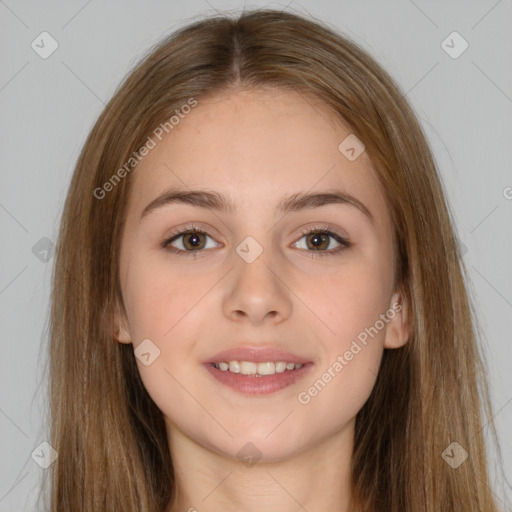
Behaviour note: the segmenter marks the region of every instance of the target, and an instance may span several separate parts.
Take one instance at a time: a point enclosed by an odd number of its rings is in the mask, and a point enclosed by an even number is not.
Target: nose
[[[264,322],[280,323],[290,316],[292,308],[291,292],[281,275],[282,274],[276,264],[272,264],[266,257],[266,250],[257,259],[249,263],[237,254],[234,255],[234,268],[229,274],[229,279],[223,303],[223,311],[226,317],[233,321],[240,322],[248,322],[254,325],[260,325]]]

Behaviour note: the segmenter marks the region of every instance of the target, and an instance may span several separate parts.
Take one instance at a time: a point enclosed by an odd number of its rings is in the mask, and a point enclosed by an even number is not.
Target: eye
[[[348,240],[338,234],[328,227],[323,227],[310,230],[306,230],[300,240],[305,239],[305,247],[298,247],[311,253],[310,256],[322,256],[335,254],[351,246]],[[299,241],[293,245],[297,247],[299,243]],[[333,247],[333,240],[336,245]]]
[[[205,231],[199,228],[191,228],[184,231],[174,234],[171,238],[166,240],[162,243],[162,247],[175,253],[182,254],[187,252],[191,253],[195,253],[199,252],[203,249],[210,249],[219,246],[215,242],[208,245],[207,239],[213,240]]]
[[[309,256],[313,257],[333,255],[351,246],[351,244],[348,240],[332,230],[330,227],[322,227],[303,231],[301,238],[293,244],[293,246],[305,251]],[[161,243],[162,248],[180,256],[187,256],[198,257],[204,252],[203,249],[210,249],[221,246],[217,243],[203,229],[192,226],[186,229],[176,233]],[[306,244],[301,247],[299,241],[305,238]],[[208,245],[208,238],[213,242]]]

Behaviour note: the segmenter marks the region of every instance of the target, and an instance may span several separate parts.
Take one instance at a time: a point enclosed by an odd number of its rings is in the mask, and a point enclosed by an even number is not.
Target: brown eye
[[[327,249],[329,245],[330,239],[329,241],[330,236],[325,234],[319,233],[312,233],[306,236],[306,240],[308,247],[314,250],[320,250]]]
[[[213,240],[206,232],[198,229],[194,229],[192,230],[184,231],[177,234],[162,244],[163,247],[169,250],[180,253],[193,252],[200,252],[204,249],[216,248],[219,245],[211,242],[208,246],[208,239]]]
[[[195,232],[190,232],[192,233],[187,233],[183,235],[183,245],[187,250],[200,249],[204,248],[205,244],[204,235],[203,233]]]
[[[320,256],[335,255],[352,246],[352,244],[345,238],[333,231],[328,227],[327,227],[304,231],[301,238],[292,245],[304,251],[306,255],[314,257]],[[305,238],[305,243],[301,241]],[[334,241],[334,245],[330,244]]]
[[[299,247],[298,248],[310,251],[333,252],[338,248],[346,244],[344,239],[335,233],[328,230],[315,230],[313,231],[308,231],[303,233],[301,239],[294,244]],[[299,241],[305,238],[305,244]],[[334,241],[334,246],[330,243]]]

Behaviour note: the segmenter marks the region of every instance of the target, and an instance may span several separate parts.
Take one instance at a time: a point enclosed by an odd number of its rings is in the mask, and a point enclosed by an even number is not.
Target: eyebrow
[[[195,190],[171,189],[166,191],[150,202],[143,210],[140,219],[141,220],[151,212],[171,204],[185,204],[197,207],[216,210],[222,212],[232,212],[237,211],[237,206],[232,199],[213,191],[197,189]],[[276,213],[284,214],[305,209],[317,208],[322,206],[334,204],[347,204],[356,207],[374,223],[374,217],[366,206],[359,200],[353,196],[341,190],[328,190],[314,193],[296,193],[282,198],[276,206]]]

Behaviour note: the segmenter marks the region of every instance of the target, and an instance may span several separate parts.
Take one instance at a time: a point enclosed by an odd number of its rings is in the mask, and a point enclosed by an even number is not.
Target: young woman
[[[454,226],[429,146],[412,110],[389,75],[357,45],[321,24],[290,13],[259,9],[234,18],[218,16],[191,24],[162,41],[129,75],[99,117],[79,157],[65,205],[55,263],[50,345],[51,444],[59,456],[51,468],[51,511],[273,511],[406,512],[497,511],[488,474],[483,426],[494,429],[484,369],[476,340],[477,327],[465,285],[465,270],[454,235]]]

